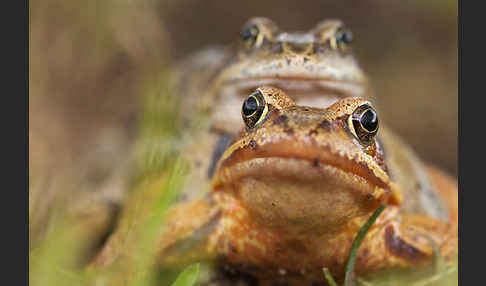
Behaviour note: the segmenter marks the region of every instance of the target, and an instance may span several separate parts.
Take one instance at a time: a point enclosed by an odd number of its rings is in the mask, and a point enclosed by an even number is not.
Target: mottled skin
[[[363,97],[373,101],[374,97],[364,73],[353,55],[350,41],[338,40],[344,31],[349,31],[340,20],[325,20],[306,32],[288,32],[280,30],[271,20],[264,18],[252,18],[242,28],[242,34],[251,27],[256,27],[258,31],[254,40],[239,36],[230,46],[209,48],[195,54],[182,63],[178,75],[178,90],[181,106],[183,121],[195,122],[196,128],[189,129],[189,135],[182,153],[183,158],[191,162],[194,166],[184,190],[185,196],[189,198],[196,197],[203,193],[200,189],[209,190],[209,182],[218,159],[244,126],[240,116],[241,101],[257,87],[269,84],[284,91],[296,104],[317,107],[326,107],[339,99],[347,97]],[[445,205],[438,205],[426,168],[412,150],[382,124],[381,129],[381,141],[387,153],[390,171],[397,180],[414,195],[410,197],[406,204],[407,211],[426,212],[444,220]]]
[[[236,264],[248,264],[258,267],[252,274],[263,279],[275,280],[279,269],[285,269],[290,279],[298,285],[303,281],[322,280],[321,267],[329,267],[336,277],[341,277],[353,238],[369,216],[380,204],[387,203],[388,207],[368,234],[360,249],[358,256],[357,273],[362,274],[382,268],[409,266],[431,261],[432,247],[423,233],[434,240],[446,257],[453,258],[457,247],[457,184],[442,185],[436,194],[448,207],[445,222],[428,215],[408,213],[402,209],[415,195],[390,177],[382,146],[375,140],[369,145],[363,145],[350,132],[347,120],[356,108],[367,102],[360,98],[344,99],[325,109],[296,106],[283,92],[272,88],[260,88],[270,108],[264,122],[250,129],[224,153],[213,181],[214,195],[223,209],[222,222],[213,239],[215,245],[208,248],[225,255],[230,262]]]
[[[188,130],[186,144],[180,144],[182,157],[191,163],[181,201],[172,210],[167,234],[160,237],[161,264],[183,264],[209,257],[220,257],[222,267],[233,263],[235,268],[259,278],[263,282],[293,281],[298,285],[303,281],[322,281],[321,267],[327,265],[336,277],[341,277],[344,264],[355,232],[378,205],[380,200],[393,202],[382,215],[361,248],[357,263],[357,273],[366,273],[375,269],[409,265],[431,256],[431,249],[424,238],[406,227],[412,225],[421,226],[442,247],[445,256],[453,252],[456,232],[449,230],[457,225],[457,183],[435,168],[425,166],[408,146],[381,124],[375,148],[376,160],[364,160],[365,167],[331,154],[319,152],[320,156],[330,155],[327,165],[333,160],[357,173],[372,170],[376,177],[364,174],[361,186],[356,180],[359,176],[336,170],[337,178],[330,175],[333,169],[312,157],[312,151],[292,154],[298,156],[290,166],[283,158],[304,147],[308,142],[309,132],[321,139],[334,136],[337,141],[335,148],[344,154],[366,158],[363,154],[373,149],[367,148],[363,151],[352,137],[346,137],[340,128],[311,128],[312,119],[306,124],[297,119],[311,113],[314,119],[327,116],[331,126],[339,126],[338,119],[332,117],[330,110],[338,108],[339,104],[326,111],[312,108],[298,107],[292,112],[286,108],[293,104],[324,108],[342,98],[360,96],[372,101],[373,97],[364,74],[351,52],[350,44],[337,41],[337,35],[343,24],[336,20],[324,21],[306,33],[289,33],[281,31],[267,18],[253,18],[244,26],[243,31],[255,24],[260,32],[254,41],[237,39],[230,46],[209,48],[197,53],[178,64],[177,92],[181,107],[182,123],[196,122],[196,128]],[[255,205],[247,203],[241,197],[247,187],[241,180],[229,181],[235,172],[222,166],[213,179],[213,174],[222,155],[244,127],[240,112],[242,101],[260,85],[271,84],[284,90],[287,95],[275,96],[286,104],[276,104],[271,116],[276,116],[277,112],[289,113],[289,120],[267,120],[264,125],[241,136],[255,136],[261,134],[260,140],[274,138],[274,143],[283,138],[291,139],[300,149],[271,148],[278,158],[266,160],[268,168],[260,168],[280,183],[278,187],[270,182],[258,193],[261,197],[245,197],[255,201]],[[92,265],[100,267],[118,261],[122,251],[128,255],[137,249],[128,245],[125,238],[131,226],[140,214],[140,202],[151,202],[151,198],[139,198],[144,192],[137,191],[126,203],[124,215],[115,232]],[[250,146],[246,152],[238,152],[232,157],[226,151],[225,158],[237,158],[248,160],[259,153],[266,144],[240,139],[239,144]],[[273,198],[273,188],[287,195],[287,200],[280,198],[276,206],[262,200],[265,196]],[[334,206],[325,218],[319,217],[319,208],[313,206],[317,202]],[[300,167],[284,181],[278,173],[292,165]],[[233,281],[224,274],[217,284],[234,285]],[[370,186],[380,182],[381,186],[369,199]],[[327,186],[324,198],[315,200],[322,186]],[[333,187],[344,191],[340,197],[331,196]],[[329,172],[331,179],[323,183],[320,172]],[[270,218],[273,223],[262,229],[263,223]],[[353,188],[357,188],[356,197],[351,196]],[[292,132],[284,123],[293,124]],[[340,204],[335,199],[348,200]],[[262,136],[263,130],[272,131]],[[364,179],[374,182],[367,185]],[[303,197],[301,190],[308,190]]]
[[[180,102],[181,131],[184,135],[183,141],[177,144],[184,158],[192,163],[192,167],[184,192],[187,198],[199,196],[209,189],[209,181],[219,156],[231,142],[243,126],[239,116],[242,99],[253,89],[264,84],[271,84],[285,89],[298,103],[314,106],[326,106],[338,99],[347,96],[370,96],[366,78],[351,52],[351,42],[336,40],[344,26],[339,20],[325,20],[306,32],[288,32],[280,30],[272,21],[264,18],[252,18],[242,27],[242,31],[253,25],[259,28],[258,41],[244,40],[235,33],[235,40],[231,45],[212,47],[197,52],[183,61],[175,64],[175,91]],[[71,209],[74,221],[85,225],[86,212],[90,218],[90,224],[85,227],[87,233],[92,234],[92,244],[96,246],[111,229],[119,218],[117,211],[128,196],[128,187],[123,184],[100,194],[88,197],[87,203],[76,200],[76,207]],[[129,175],[124,171],[114,177],[113,181],[121,181]],[[186,128],[187,123],[196,123],[196,128]]]
[[[192,55],[180,65],[177,79],[183,115],[186,119],[200,112],[209,112],[212,127],[228,133],[235,134],[243,127],[239,115],[240,101],[258,86],[270,85],[283,89],[299,104],[315,106],[326,106],[340,98],[348,96],[361,96],[370,97],[367,79],[352,53],[350,38],[348,41],[338,40],[343,31],[348,31],[340,20],[329,20],[323,21],[307,32],[289,32],[280,30],[275,23],[266,18],[251,18],[242,28],[242,33],[254,26],[258,31],[254,39],[246,39],[240,35],[231,45],[224,47],[210,47]]]
[[[186,263],[204,258],[218,258],[220,265],[229,265],[259,281],[261,285],[284,282],[294,286],[323,281],[322,267],[328,267],[336,278],[342,278],[350,247],[356,233],[375,209],[382,204],[389,204],[367,235],[358,253],[356,269],[358,276],[380,269],[421,265],[432,261],[433,249],[430,239],[439,247],[443,256],[450,260],[455,257],[457,249],[457,184],[438,170],[430,168],[433,189],[427,190],[434,199],[424,202],[417,192],[391,173],[391,163],[381,137],[382,130],[367,144],[363,144],[349,126],[349,116],[361,106],[372,103],[362,98],[345,98],[327,108],[299,106],[280,89],[263,87],[256,90],[265,98],[266,108],[257,124],[247,128],[233,144],[222,155],[212,180],[212,190],[204,199],[178,203],[170,212],[166,233],[159,241],[161,263]],[[116,252],[116,236],[112,238],[94,265],[107,265]],[[187,244],[193,244],[195,251],[187,251]],[[433,217],[438,212],[443,219]]]
[[[303,32],[290,32],[281,30],[275,23],[266,18],[251,18],[242,26],[241,34],[252,27],[256,27],[258,32],[255,38],[246,39],[240,34],[229,46],[213,46],[197,52],[178,64],[174,82],[181,109],[181,129],[189,130],[184,144],[180,144],[183,158],[192,162],[194,168],[190,175],[184,191],[189,198],[200,195],[202,189],[209,190],[209,180],[219,157],[235,138],[244,125],[240,117],[241,101],[254,89],[263,85],[270,85],[283,89],[296,103],[324,108],[342,97],[357,96],[372,98],[373,94],[368,85],[368,81],[353,54],[350,39],[342,40],[342,32],[350,32],[340,20],[326,20],[317,24],[310,30]]]

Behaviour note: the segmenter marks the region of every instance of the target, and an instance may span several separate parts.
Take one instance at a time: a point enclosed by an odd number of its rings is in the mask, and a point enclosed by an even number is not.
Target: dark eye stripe
[[[218,162],[225,150],[230,146],[233,141],[234,137],[230,135],[225,133],[221,133],[219,136],[218,140],[213,150],[210,166],[209,166],[207,175],[210,179],[213,175]]]

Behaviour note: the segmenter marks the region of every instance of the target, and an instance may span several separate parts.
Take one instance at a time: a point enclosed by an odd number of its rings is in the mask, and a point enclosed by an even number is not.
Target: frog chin
[[[313,233],[313,234],[337,231],[353,218],[370,213],[388,198],[389,192],[386,188],[375,185],[365,178],[334,166],[323,164],[317,165],[306,160],[291,158],[268,157],[270,158],[258,158],[242,161],[220,171],[218,181],[220,185],[215,189],[229,192],[235,195],[255,219],[267,227],[278,229],[297,234]]]
[[[256,88],[262,86],[272,86],[286,91],[297,103],[301,97],[307,98],[311,97],[314,98],[328,98],[334,102],[341,98],[350,97],[361,97],[370,94],[368,91],[368,86],[365,82],[346,80],[337,80],[333,78],[321,77],[317,77],[310,75],[290,75],[277,75],[270,75],[251,77],[247,77],[236,80],[230,79],[224,81],[219,92],[221,96],[231,96],[236,94],[244,97]]]

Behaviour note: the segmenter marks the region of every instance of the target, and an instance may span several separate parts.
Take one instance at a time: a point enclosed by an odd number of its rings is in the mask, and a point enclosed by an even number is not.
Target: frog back
[[[408,144],[402,141],[402,139],[392,132],[385,126],[381,126],[379,141],[384,147],[387,164],[391,178],[397,182],[403,193],[403,201],[401,209],[402,213],[419,214],[426,214],[438,219],[445,221],[457,221],[457,182],[452,178],[438,169],[427,164],[422,161]]]

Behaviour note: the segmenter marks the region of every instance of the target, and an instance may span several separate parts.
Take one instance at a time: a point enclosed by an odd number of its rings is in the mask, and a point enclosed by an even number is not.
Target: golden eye
[[[266,31],[268,35],[268,31],[265,30],[265,27],[259,27],[257,24],[251,23],[244,27],[240,33],[240,35],[241,39],[246,46],[250,48],[253,47],[257,47],[261,46],[265,37],[265,31]]]
[[[265,117],[268,111],[268,108],[262,93],[258,90],[252,94],[243,102],[242,109],[242,117],[247,127],[250,129],[262,121]]]
[[[378,123],[378,119],[376,111],[368,104],[364,104],[357,107],[352,114],[348,117],[348,128],[353,135],[358,139],[361,144],[365,145],[369,145],[372,141],[374,137],[377,133],[379,124]]]

